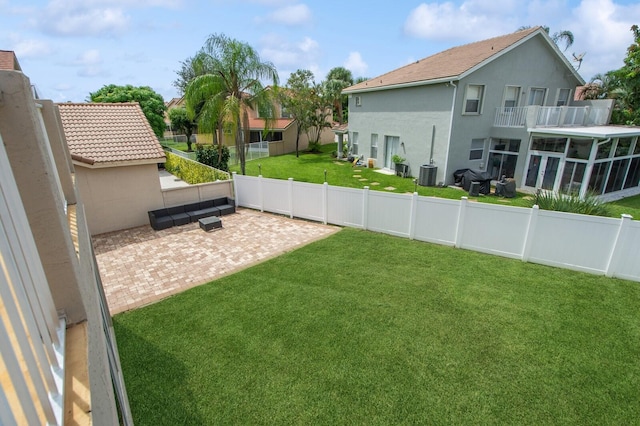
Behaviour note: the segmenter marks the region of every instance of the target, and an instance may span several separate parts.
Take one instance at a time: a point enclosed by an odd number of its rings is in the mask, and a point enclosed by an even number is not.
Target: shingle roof
[[[13,51],[0,50],[0,70],[12,70],[21,71],[21,68]]]
[[[63,128],[73,160],[89,164],[130,163],[134,164],[138,163],[161,162],[165,159],[164,152],[140,107],[138,103],[58,103]]]
[[[433,55],[353,86],[346,88],[344,92],[352,92],[398,85],[450,78],[455,79],[502,52],[542,28],[535,27],[509,34],[452,48]]]

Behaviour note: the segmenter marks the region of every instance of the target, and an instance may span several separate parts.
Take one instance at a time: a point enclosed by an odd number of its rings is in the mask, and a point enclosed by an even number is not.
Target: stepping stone
[[[333,163],[337,165],[343,166],[345,164],[344,162],[334,161]]]
[[[388,187],[383,188],[388,191],[393,191],[397,188],[390,186]]]
[[[359,181],[364,182],[364,181],[368,181],[368,179],[366,178],[363,178],[359,179]]]
[[[370,185],[372,186],[376,186],[381,184],[378,182],[371,182]]]
[[[363,171],[361,170],[354,170],[355,173],[360,173]]]
[[[352,176],[355,178],[361,178],[361,175],[356,174]]]

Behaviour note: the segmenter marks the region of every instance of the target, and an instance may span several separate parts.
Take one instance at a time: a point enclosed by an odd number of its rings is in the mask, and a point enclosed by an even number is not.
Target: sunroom
[[[540,189],[583,196],[590,194],[598,196],[605,200],[613,200],[640,193],[640,127],[610,126],[595,126],[591,127],[553,127],[529,129],[530,141],[524,171],[523,189],[534,190]]]

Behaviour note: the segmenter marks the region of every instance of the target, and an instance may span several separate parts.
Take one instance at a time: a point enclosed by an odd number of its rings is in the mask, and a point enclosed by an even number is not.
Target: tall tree
[[[164,120],[164,113],[166,109],[164,102],[163,97],[148,86],[135,87],[131,85],[121,86],[112,84],[104,86],[96,92],[90,93],[88,100],[92,102],[116,103],[125,102],[138,102],[144,114],[157,137],[162,137],[166,126]]]
[[[324,84],[324,90],[325,94],[332,102],[334,109],[334,116],[336,116],[338,122],[342,124],[345,120],[344,111],[347,111],[348,100],[347,96],[342,94],[342,90],[354,84],[354,80],[351,71],[343,67],[335,67],[330,70],[327,75]]]
[[[300,69],[290,75],[285,87],[278,90],[277,97],[280,103],[291,115],[297,127],[296,144],[296,156],[299,157],[299,139],[302,132],[306,133],[309,139],[310,145],[317,145],[320,134],[318,130],[328,126],[327,119],[329,106],[322,96],[321,87],[315,82],[313,73],[309,70],[302,70]]]
[[[237,157],[240,162],[242,174],[245,174],[245,144],[249,139],[249,109],[257,109],[260,117],[265,118],[265,132],[272,123],[274,114],[272,91],[266,89],[261,81],[267,81],[277,86],[278,76],[274,65],[261,59],[256,51],[249,45],[221,34],[212,34],[206,42],[197,60],[199,64],[206,73],[195,77],[187,85],[185,95],[187,110],[190,114],[195,115],[197,106],[201,106],[197,116],[199,127],[209,128],[216,122],[221,140],[224,133],[228,133],[234,136]]]
[[[560,42],[563,42],[565,46],[564,51],[566,51],[574,42],[574,36],[572,32],[568,30],[562,30],[551,34],[549,26],[541,26],[544,31],[548,34],[554,43],[558,46]],[[533,28],[530,26],[522,26],[518,28],[518,31]]]
[[[191,137],[193,133],[195,126],[193,119],[189,117],[185,107],[177,107],[169,110],[168,114],[171,124],[172,129],[179,131],[184,133],[186,137],[187,149],[189,152],[192,151],[192,146]]]
[[[611,120],[612,124],[640,125],[640,28],[635,24],[631,28],[635,41],[627,48],[627,55],[624,60],[624,65],[619,69],[610,71],[604,74],[599,74],[593,77],[586,89],[585,98],[590,99],[615,99],[614,107]]]

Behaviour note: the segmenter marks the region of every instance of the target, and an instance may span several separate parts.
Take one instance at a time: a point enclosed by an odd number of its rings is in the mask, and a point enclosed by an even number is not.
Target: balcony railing
[[[555,127],[588,126],[606,125],[609,112],[607,108],[597,108],[586,106],[574,107],[576,106],[558,106],[554,107],[546,106],[527,106],[523,107],[511,107],[497,108],[494,123],[494,127],[512,127],[516,128],[531,127]]]

